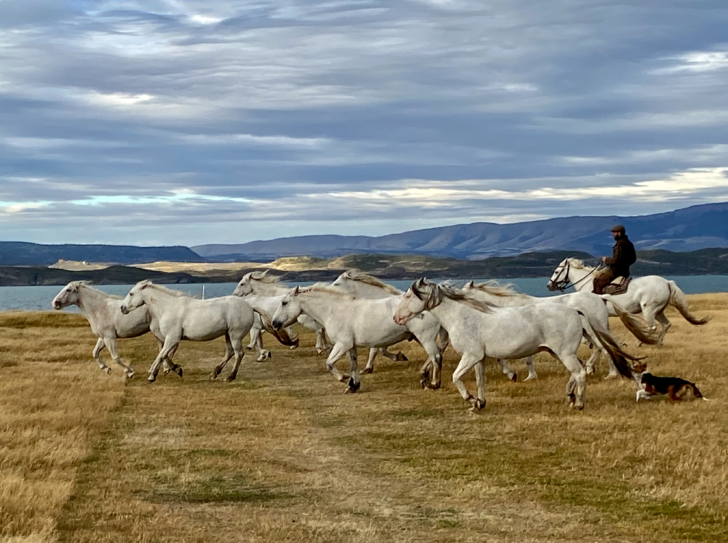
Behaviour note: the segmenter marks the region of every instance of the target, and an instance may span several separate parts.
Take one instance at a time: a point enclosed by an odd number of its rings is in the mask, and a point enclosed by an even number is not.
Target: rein
[[[584,281],[592,275],[599,270],[603,268],[601,263],[590,271],[585,276],[573,283],[569,283],[570,261],[567,260],[566,266],[561,270],[565,272],[565,279],[559,281],[559,283],[554,282],[554,286],[560,291],[563,292],[567,289],[571,287],[575,287]]]

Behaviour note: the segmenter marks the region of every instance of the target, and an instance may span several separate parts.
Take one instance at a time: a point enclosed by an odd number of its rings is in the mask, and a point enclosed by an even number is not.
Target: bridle
[[[571,283],[569,281],[569,274],[571,265],[569,260],[567,258],[565,267],[564,265],[559,272],[556,280],[551,280],[550,283],[554,290],[558,290],[562,292],[571,287],[575,287],[580,284],[603,267],[601,263],[590,271],[583,277],[575,282]],[[561,277],[563,273],[563,279]]]

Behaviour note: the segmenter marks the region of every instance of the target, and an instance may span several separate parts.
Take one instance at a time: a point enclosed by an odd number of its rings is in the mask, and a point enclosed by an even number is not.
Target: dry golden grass
[[[480,415],[469,414],[447,378],[443,390],[427,393],[418,388],[417,369],[423,353],[416,344],[400,345],[412,363],[380,362],[356,395],[342,395],[343,385],[332,380],[311,347],[314,338],[305,333],[298,351],[272,345],[274,359],[260,365],[247,356],[236,383],[210,382],[206,377],[222,351],[222,343],[183,344],[177,358],[185,368],[185,380],[169,376],[150,386],[138,378],[123,386],[119,372],[107,378],[89,358],[93,341],[80,318],[69,315],[0,316],[3,349],[2,386],[3,417],[0,447],[0,533],[11,541],[67,541],[71,542],[342,541],[562,541],[724,541],[728,509],[727,384],[724,357],[728,343],[728,294],[691,296],[691,307],[696,314],[714,316],[706,327],[693,327],[671,312],[674,325],[663,348],[641,348],[655,374],[681,376],[696,382],[711,402],[672,403],[662,400],[635,404],[633,386],[626,382],[604,381],[604,363],[589,381],[586,411],[574,413],[562,403],[567,372],[547,355],[537,358],[538,381],[511,384],[490,364],[487,407]],[[153,341],[146,337],[122,343],[122,354],[142,373],[155,354]],[[56,349],[40,350],[27,341],[46,332],[54,338]],[[444,375],[449,378],[458,356],[448,350]],[[16,490],[4,492],[9,480]]]

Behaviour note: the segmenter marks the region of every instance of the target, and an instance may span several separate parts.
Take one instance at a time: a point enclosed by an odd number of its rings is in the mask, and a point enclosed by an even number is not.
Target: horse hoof
[[[427,379],[421,379],[420,383],[421,387],[421,388],[426,389],[428,388],[428,383]]]
[[[249,351],[252,351],[254,348],[251,346],[246,346],[245,349]]]
[[[131,372],[127,372],[126,375],[127,379],[130,379],[134,377],[135,374],[132,370]]]
[[[350,378],[348,382],[348,387],[345,392],[345,394],[354,393],[355,393],[360,389],[361,383],[359,382],[354,382],[353,378]]]
[[[339,381],[344,383],[349,381],[351,378],[351,377],[345,374],[342,374],[338,379]]]
[[[535,375],[529,375],[524,379],[524,383],[526,381],[532,380],[537,378],[537,376]]]
[[[472,406],[470,410],[472,412],[478,412],[484,408],[485,406],[485,400],[476,399]]]
[[[512,377],[511,375],[511,379],[513,382],[517,382],[517,373],[513,373]]]
[[[152,375],[150,375],[147,379],[148,383],[152,383],[156,381],[156,377]]]
[[[105,367],[107,368],[102,368],[102,372],[103,371],[108,375],[110,375],[112,370],[111,369],[110,367]]]
[[[230,375],[229,375],[225,378],[225,382],[232,382],[236,380],[236,375],[232,374]]]
[[[214,380],[217,379],[220,373],[218,370],[213,370],[210,375],[210,380]]]
[[[183,376],[183,368],[181,367],[177,367],[175,371],[181,379]]]
[[[365,367],[361,372],[361,374],[370,374],[373,372],[373,368],[371,367]]]

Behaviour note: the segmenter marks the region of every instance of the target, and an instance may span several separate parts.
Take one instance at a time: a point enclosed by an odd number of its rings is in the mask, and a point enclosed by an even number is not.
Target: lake
[[[60,286],[17,286],[15,287],[0,287],[0,311],[15,310],[51,310],[50,304],[55,295],[64,287]],[[669,276],[668,279],[675,280],[682,290],[687,294],[714,292],[728,292],[728,276],[716,275],[707,275],[703,276]],[[559,294],[550,292],[545,288],[549,278],[528,278],[500,279],[500,283],[512,283],[518,291],[535,296],[549,296]],[[204,288],[206,298],[222,296],[231,294],[235,287],[236,283],[205,283]],[[178,285],[164,285],[170,288],[182,291],[194,296],[201,296],[203,284],[180,284]],[[105,292],[122,296],[126,296],[132,285],[102,285],[95,287]],[[392,285],[403,290],[409,287],[412,281],[388,281]],[[454,286],[462,286],[466,280],[452,280]],[[66,310],[70,311],[77,310],[75,306]],[[476,282],[486,281],[483,279],[476,279]],[[306,282],[299,285],[308,285],[312,283]],[[297,283],[287,283],[293,286]]]

